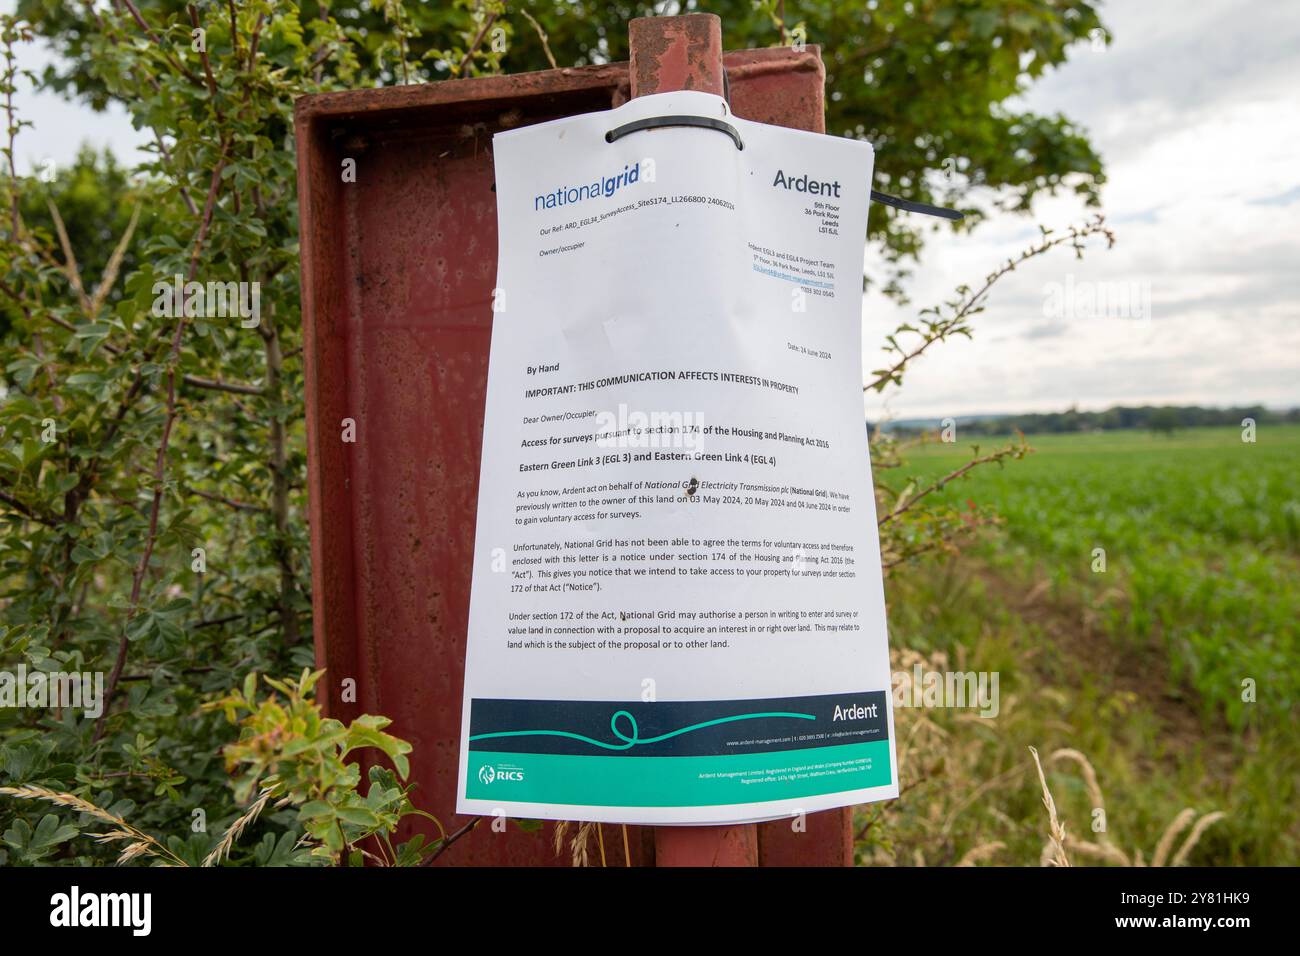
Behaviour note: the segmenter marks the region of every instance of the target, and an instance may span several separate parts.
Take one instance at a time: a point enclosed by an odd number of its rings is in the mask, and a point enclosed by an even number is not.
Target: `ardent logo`
[[[782,187],[789,190],[815,195],[825,195],[840,198],[840,184],[838,180],[832,181],[823,181],[815,180],[806,174],[797,177],[785,175],[783,169],[778,169],[772,187]]]

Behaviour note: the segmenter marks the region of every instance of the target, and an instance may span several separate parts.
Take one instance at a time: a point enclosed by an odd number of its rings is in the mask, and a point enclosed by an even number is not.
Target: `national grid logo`
[[[498,780],[509,781],[524,781],[524,772],[520,768],[508,766],[494,766],[490,764],[485,764],[478,770],[478,778],[482,784],[489,785]]]

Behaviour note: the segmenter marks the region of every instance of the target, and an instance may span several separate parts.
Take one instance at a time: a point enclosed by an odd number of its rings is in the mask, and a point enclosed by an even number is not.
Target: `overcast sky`
[[[1107,165],[1104,211],[1117,234],[1116,248],[1077,260],[1067,251],[1055,252],[1007,276],[996,288],[987,311],[976,319],[976,337],[937,345],[891,397],[867,399],[868,413],[902,418],[1104,407],[1119,403],[1163,403],[1300,405],[1300,51],[1300,6],[1290,0],[1114,0],[1102,8],[1114,42],[1101,52],[1078,46],[1067,64],[1035,85],[1025,104],[1036,113],[1062,112],[1085,128]],[[967,236],[935,235],[908,289],[916,307],[945,301],[961,282],[973,283],[1036,238],[1035,223],[1062,228],[1089,215],[1080,202],[1062,196],[1037,202],[1033,217],[1001,216]],[[1150,290],[1150,321],[1110,317],[1048,317],[1048,287],[1065,284],[1097,291]],[[864,312],[865,371],[883,365],[876,347],[886,332],[912,313],[870,294]]]
[[[938,345],[908,376],[904,389],[866,400],[868,415],[905,418],[1100,407],[1118,403],[1164,403],[1300,405],[1300,105],[1300,11],[1293,0],[1111,0],[1102,11],[1115,40],[1101,52],[1080,45],[1067,64],[1035,85],[1024,104],[1038,113],[1063,112],[1087,130],[1108,167],[1103,207],[1119,238],[1114,250],[1090,253],[1082,263],[1065,250],[1028,264],[999,283],[987,311],[976,319],[976,338]],[[1080,202],[1065,196],[1038,201],[1032,217],[998,215],[970,235],[934,234],[908,288],[915,308],[944,301],[961,282],[974,282],[1037,238],[1035,223],[1062,228],[1088,217]],[[37,124],[17,141],[20,171],[32,170],[44,160],[66,163],[83,141],[109,147],[130,163],[144,139],[120,109],[102,115],[50,95],[27,91],[18,97],[19,111]],[[1052,288],[1096,295],[1137,292],[1139,302],[1149,295],[1150,316],[1088,315],[1081,304],[1064,316],[1047,308]],[[864,309],[864,373],[884,363],[877,349],[885,333],[915,312],[869,294]],[[48,58],[33,49],[21,65],[37,70]]]

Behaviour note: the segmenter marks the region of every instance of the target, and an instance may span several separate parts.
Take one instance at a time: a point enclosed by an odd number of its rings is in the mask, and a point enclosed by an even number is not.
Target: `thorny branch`
[[[969,337],[971,333],[969,320],[984,310],[989,294],[997,282],[1026,262],[1063,245],[1069,245],[1081,258],[1088,239],[1098,234],[1106,239],[1108,248],[1114,244],[1114,234],[1105,224],[1104,216],[1099,215],[1082,225],[1071,227],[1064,233],[1057,234],[1052,230],[1043,229],[1041,241],[1008,260],[988,275],[977,290],[963,285],[957,290],[958,298],[940,307],[923,310],[919,327],[905,322],[886,338],[886,353],[899,356],[897,360],[886,368],[874,370],[875,378],[863,386],[863,391],[881,391],[890,384],[901,384],[903,373],[909,364],[936,343],[958,335]],[[904,335],[918,336],[920,340],[910,345],[901,344],[900,337]]]
[[[185,309],[178,309],[172,338],[167,373],[166,411],[153,474],[154,486],[150,507],[148,529],[139,560],[133,572],[128,614],[123,626],[116,658],[107,682],[102,713],[97,721],[94,739],[98,740],[102,735],[116,687],[127,659],[130,624],[138,612],[143,583],[157,539],[159,518],[165,485],[167,451],[177,414],[176,395],[176,371],[187,321]],[[212,218],[221,184],[221,175],[227,161],[228,141],[223,141],[217,163],[213,171],[203,214],[193,248],[187,279],[193,280]]]

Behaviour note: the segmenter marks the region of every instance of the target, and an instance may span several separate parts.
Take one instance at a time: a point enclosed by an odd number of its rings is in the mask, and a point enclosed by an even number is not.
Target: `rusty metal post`
[[[720,17],[712,14],[692,14],[683,16],[638,18],[629,22],[630,63],[629,68],[631,97],[690,89],[722,96],[725,88]],[[756,825],[719,827],[658,827],[655,831],[655,858],[657,866],[758,866],[758,839]]]
[[[732,826],[655,827],[655,860],[658,867],[746,867],[758,865],[759,853],[757,826],[753,824]]]
[[[683,16],[637,18],[629,22],[630,63],[629,68],[630,92],[632,97],[681,90],[693,90],[722,96],[725,90],[720,17],[712,14],[692,14]]]

